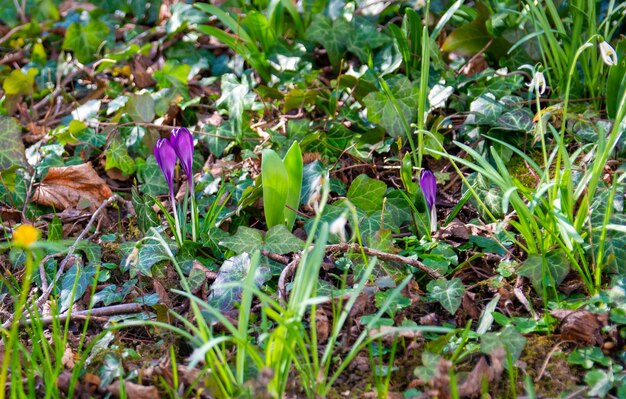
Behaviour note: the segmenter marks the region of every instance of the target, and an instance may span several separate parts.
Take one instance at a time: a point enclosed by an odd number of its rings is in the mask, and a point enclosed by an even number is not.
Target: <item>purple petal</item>
[[[428,206],[429,210],[434,206],[436,198],[436,193],[437,189],[436,182],[436,178],[430,170],[424,169],[421,174],[420,181],[420,186]]]
[[[173,176],[177,158],[174,149],[168,139],[162,138],[157,141],[157,142],[154,148],[154,155],[168,185],[171,194],[173,191]]]
[[[193,155],[194,149],[193,138],[188,129],[183,127],[184,128],[177,128],[173,129],[170,138],[171,143],[181,163],[181,166],[191,184],[193,177],[192,165],[193,163]]]

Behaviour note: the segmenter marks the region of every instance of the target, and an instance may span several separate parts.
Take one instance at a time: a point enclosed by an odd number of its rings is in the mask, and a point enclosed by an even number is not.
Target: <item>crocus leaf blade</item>
[[[277,154],[272,150],[267,149],[262,152],[261,170],[263,189],[263,198],[266,223],[268,228],[285,223],[285,208],[289,191],[289,176],[283,162]]]

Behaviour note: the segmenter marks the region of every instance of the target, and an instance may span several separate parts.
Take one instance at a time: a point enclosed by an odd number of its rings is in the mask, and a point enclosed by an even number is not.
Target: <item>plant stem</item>
[[[182,244],[183,239],[181,230],[180,225],[177,208],[176,203],[176,201],[173,190],[170,193],[170,198],[172,205],[172,211],[174,215],[175,223],[175,230],[176,228],[175,235],[176,237],[179,245],[183,245]]]
[[[21,319],[29,294],[34,266],[34,260],[31,250],[25,248],[26,257],[24,273],[20,295],[15,307],[14,315],[8,336],[5,335],[4,340],[9,339],[4,350],[5,351],[2,364],[0,371],[0,399],[4,399],[6,392],[5,388],[7,379],[9,364],[17,353],[14,349],[18,342],[19,336],[18,331]]]
[[[197,242],[197,235],[198,219],[197,208],[195,200],[195,194],[193,178],[189,178],[189,192],[191,204],[191,216],[192,234],[192,238],[193,242]]]

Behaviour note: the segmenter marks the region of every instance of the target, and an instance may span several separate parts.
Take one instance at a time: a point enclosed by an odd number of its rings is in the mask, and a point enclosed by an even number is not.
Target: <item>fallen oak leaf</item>
[[[51,206],[58,210],[63,210],[69,208],[86,208],[92,212],[96,210],[101,203],[113,195],[112,191],[102,178],[97,174],[90,163],[63,167],[50,167],[48,173],[36,189],[33,196],[33,201],[41,205]]]
[[[138,384],[128,381],[123,381],[124,387],[125,397],[132,399],[158,399],[160,396],[158,391],[155,386],[146,386]],[[107,387],[107,390],[111,393],[116,397],[122,397],[122,390],[120,386],[121,384],[119,379],[112,384]]]

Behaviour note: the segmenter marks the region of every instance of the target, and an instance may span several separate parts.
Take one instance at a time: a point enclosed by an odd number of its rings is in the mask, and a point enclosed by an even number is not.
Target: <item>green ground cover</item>
[[[157,398],[276,398],[626,397],[626,172],[626,3],[612,0],[519,0],[385,2],[338,0],[245,0],[210,3],[163,0],[60,1],[56,0],[0,0],[0,337],[0,398]]]

